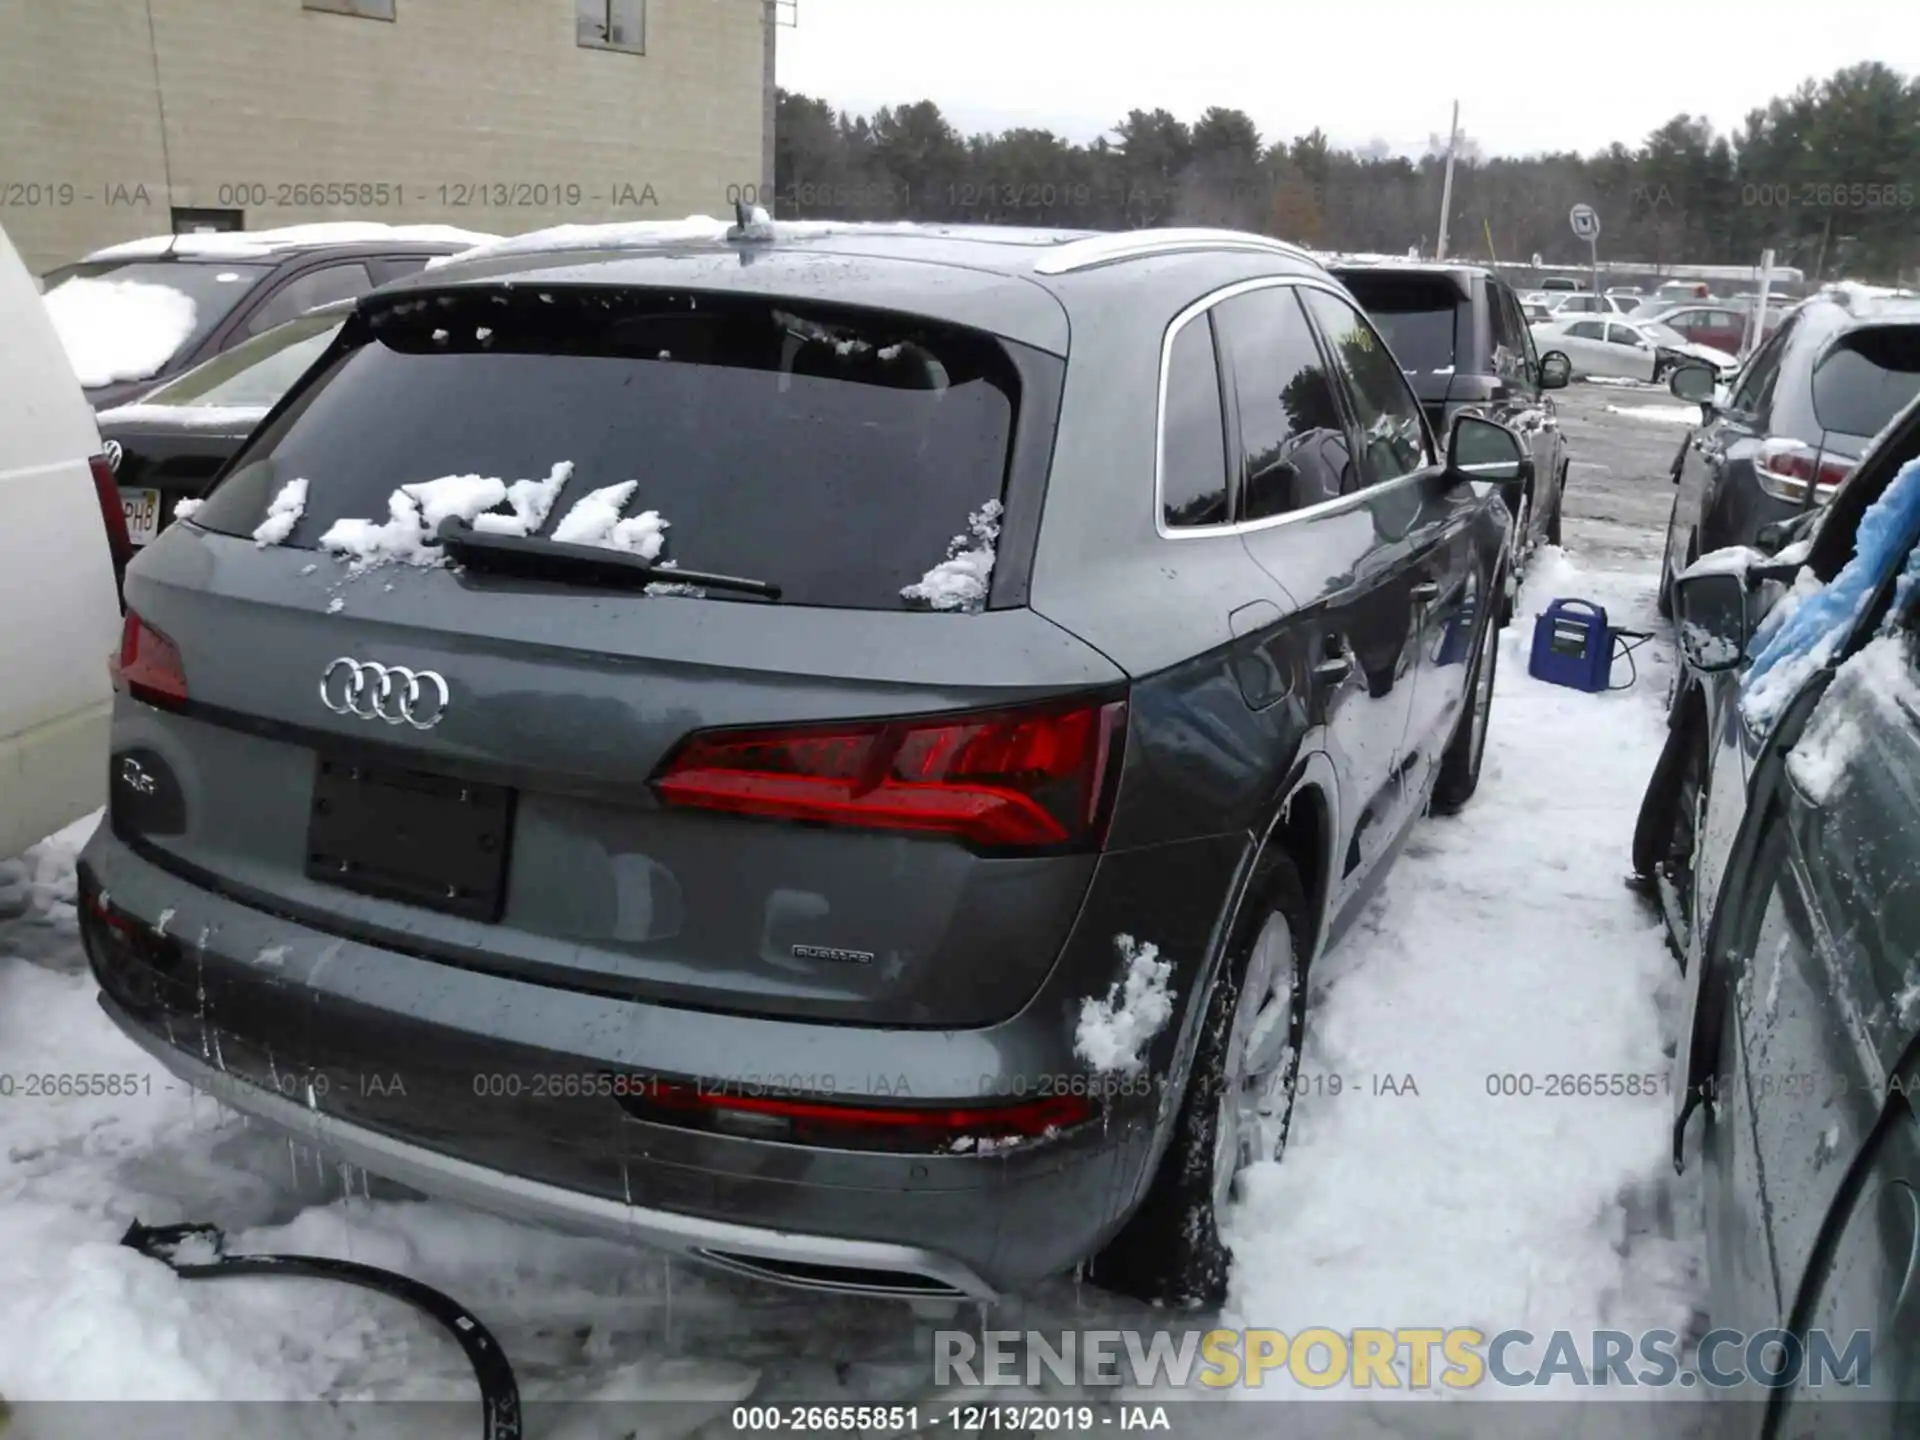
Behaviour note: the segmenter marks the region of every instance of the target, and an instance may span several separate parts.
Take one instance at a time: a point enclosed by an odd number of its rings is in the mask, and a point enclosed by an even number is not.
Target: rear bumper
[[[960,1260],[916,1247],[778,1230],[635,1206],[488,1168],[334,1118],[207,1064],[143,1026],[104,992],[99,1002],[114,1023],[179,1078],[197,1090],[349,1164],[438,1197],[553,1228],[670,1250],[732,1270],[799,1285],[804,1271],[823,1272],[814,1289],[995,1298],[995,1287]],[[898,1276],[904,1285],[891,1292],[877,1277]],[[766,1271],[753,1266],[753,1260],[772,1262]]]
[[[1112,934],[1136,925],[1162,888],[1147,878],[1169,873],[1195,903],[1199,874],[1219,867],[1212,842],[1144,852],[1088,900],[1089,958],[1074,979],[1067,963],[1023,1012],[998,1026],[956,1031],[898,1030],[716,1014],[570,991],[410,956],[331,935],[194,885],[136,853],[103,824],[81,859],[82,936],[110,1018],[183,1080],[327,1153],[425,1192],[563,1229],[654,1245],[764,1280],[822,1290],[925,1298],[988,1297],[1018,1292],[1085,1259],[1121,1226],[1145,1186],[1167,1108],[1160,1088],[1112,1097],[1102,1120],[993,1154],[859,1152],[700,1131],[638,1118],[616,1100],[553,1082],[610,1073],[702,1078],[777,1077],[784,1088],[826,1075],[837,1099],[972,1104],[1037,1095],[1048,1077],[1084,1069],[1070,1054],[1079,998],[1106,987]],[[1147,1071],[1165,1077],[1176,1026]]]

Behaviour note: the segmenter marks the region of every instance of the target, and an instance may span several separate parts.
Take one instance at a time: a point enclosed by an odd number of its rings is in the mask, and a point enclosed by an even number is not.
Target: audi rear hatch
[[[1124,678],[1109,661],[1023,604],[1064,363],[1058,355],[941,318],[753,295],[575,285],[452,285],[374,301],[244,447],[198,512],[159,538],[131,572],[114,749],[149,781],[141,795],[115,788],[114,833],[181,877],[322,929],[431,959],[602,993],[723,1011],[942,1028],[992,1023],[1017,1011],[1048,973],[1091,879],[1124,739]]]

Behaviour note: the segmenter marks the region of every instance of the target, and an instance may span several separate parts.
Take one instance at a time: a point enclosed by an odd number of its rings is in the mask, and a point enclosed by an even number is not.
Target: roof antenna
[[[736,219],[736,228],[744,234],[751,222],[751,215],[748,207],[743,197],[736,197],[735,203]]]

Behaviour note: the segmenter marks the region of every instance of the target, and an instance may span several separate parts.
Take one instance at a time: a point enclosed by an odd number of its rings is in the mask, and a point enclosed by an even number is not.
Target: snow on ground
[[[191,297],[168,286],[137,281],[77,277],[61,282],[43,296],[44,304],[80,384],[89,387],[151,375],[165,364],[193,332],[197,311]]]
[[[1695,1295],[1694,1250],[1670,1193],[1663,1015],[1677,979],[1657,926],[1623,885],[1633,812],[1663,740],[1666,663],[1645,646],[1636,685],[1602,697],[1547,685],[1526,675],[1533,617],[1557,597],[1592,598],[1627,628],[1653,628],[1651,565],[1628,573],[1583,571],[1563,550],[1538,552],[1502,646],[1480,792],[1460,816],[1422,824],[1357,931],[1314,967],[1294,1126],[1284,1161],[1254,1175],[1229,1239],[1237,1254],[1229,1323],[1282,1329],[1472,1325],[1484,1330],[1686,1329]]]
[[[1703,421],[1700,406],[1688,404],[1675,406],[1665,405],[1607,406],[1610,413],[1636,420],[1699,426]]]
[[[1481,791],[1460,817],[1422,821],[1377,898],[1338,948],[1315,963],[1296,1121],[1285,1161],[1253,1172],[1227,1233],[1237,1255],[1225,1323],[1283,1329],[1476,1325],[1483,1330],[1687,1329],[1698,1294],[1694,1199],[1667,1164],[1667,1075],[1675,976],[1655,923],[1622,884],[1634,811],[1661,740],[1667,641],[1643,648],[1635,686],[1603,697],[1547,686],[1525,674],[1532,617],[1557,596],[1590,597],[1626,627],[1650,629],[1659,529],[1640,525],[1628,547],[1601,479],[1569,490],[1569,551],[1541,551],[1504,637]],[[512,1360],[527,1402],[668,1395],[690,1402],[671,1422],[649,1411],[649,1436],[681,1435],[738,1400],[924,1398],[930,1341],[897,1303],[799,1297],[610,1244],[561,1236],[336,1173],[308,1153],[195,1099],[103,1020],[75,940],[72,867],[87,821],[0,870],[0,1068],[16,1089],[0,1106],[0,1394],[17,1403],[58,1397],[413,1397],[471,1401],[473,1380],[453,1344],[397,1301],[341,1285],[276,1279],[187,1282],[116,1244],[129,1221],[207,1220],[227,1228],[230,1250],[328,1254],[391,1267],[454,1295],[491,1327]],[[1066,1279],[962,1321],[993,1327],[1187,1328]],[[1609,449],[1597,396],[1581,444],[1595,466],[1618,466],[1621,495],[1646,488],[1627,455],[1662,456],[1631,434]],[[426,1440],[471,1435],[476,1413],[466,1404],[408,1414],[408,1433]],[[100,1075],[93,1093],[26,1097],[24,1076]],[[1431,1410],[1375,1433],[1433,1434]],[[1545,1094],[1557,1076],[1590,1077],[1565,1098]],[[1298,1394],[1270,1373],[1261,1395]],[[1252,1410],[1244,1433],[1266,1433]]]

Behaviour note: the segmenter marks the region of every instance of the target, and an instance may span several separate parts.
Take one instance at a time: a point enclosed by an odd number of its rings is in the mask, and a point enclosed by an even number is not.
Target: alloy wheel
[[[1290,924],[1281,912],[1270,913],[1256,939],[1241,982],[1223,1062],[1213,1170],[1213,1206],[1216,1223],[1222,1223],[1231,1202],[1238,1197],[1238,1176],[1256,1163],[1278,1159],[1287,1138],[1299,1059],[1297,1044],[1298,982]]]

